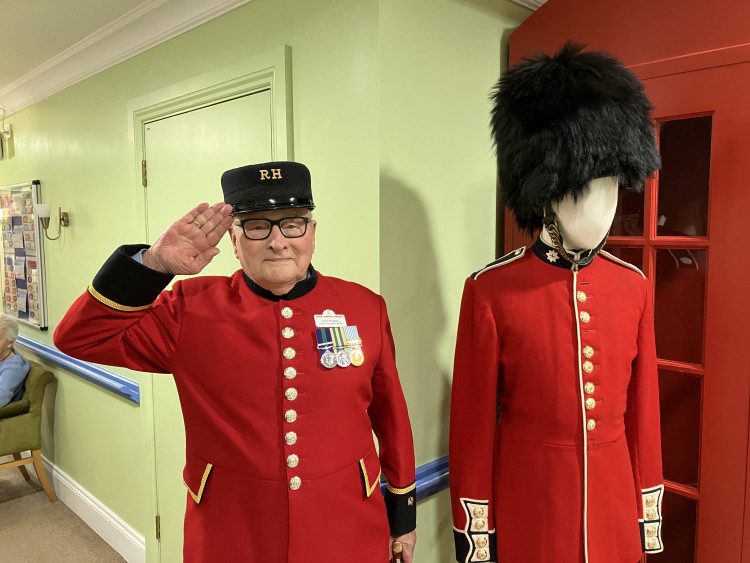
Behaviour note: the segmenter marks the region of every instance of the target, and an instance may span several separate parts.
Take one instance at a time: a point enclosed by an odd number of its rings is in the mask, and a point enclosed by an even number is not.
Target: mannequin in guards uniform
[[[567,44],[553,57],[540,54],[508,70],[495,87],[492,121],[504,205],[512,211],[519,227],[528,232],[543,229],[532,247],[515,250],[476,272],[466,281],[461,307],[454,368],[450,431],[450,479],[457,561],[464,562],[636,563],[643,552],[660,552],[662,487],[658,389],[651,296],[641,271],[601,250],[615,213],[618,189],[639,190],[660,164],[649,116],[651,106],[638,79],[615,59],[601,52],[582,52],[580,45]]]
[[[88,361],[174,375],[185,421],[187,505],[184,540],[184,561],[230,561],[262,563],[358,562],[385,563],[390,557],[389,541],[401,541],[406,562],[411,562],[416,538],[415,467],[410,423],[395,364],[393,343],[384,299],[360,285],[320,274],[309,264],[316,244],[310,174],[304,165],[292,162],[273,162],[228,170],[221,178],[226,203],[201,204],[170,225],[153,245],[120,246],[99,272],[86,292],[75,302],[55,331],[55,344],[63,352]],[[198,274],[218,252],[217,243],[228,230],[241,268],[230,277],[208,276],[178,280],[170,290],[162,291],[176,274]],[[385,497],[379,492],[381,469],[388,481]],[[373,442],[373,430],[379,439],[379,454]]]

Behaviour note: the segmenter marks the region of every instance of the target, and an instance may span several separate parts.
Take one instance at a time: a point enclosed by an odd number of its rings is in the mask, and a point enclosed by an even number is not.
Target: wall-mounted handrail
[[[135,403],[140,405],[140,390],[138,382],[93,364],[68,356],[57,349],[20,334],[19,334],[16,341],[17,344],[31,351],[41,359],[54,365],[61,367],[67,371]]]

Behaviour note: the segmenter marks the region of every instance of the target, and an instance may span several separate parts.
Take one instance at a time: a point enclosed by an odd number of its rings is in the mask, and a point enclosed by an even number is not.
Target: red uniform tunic
[[[641,271],[603,252],[578,271],[539,239],[531,249],[519,249],[497,260],[466,281],[461,308],[453,379],[450,432],[450,481],[457,559],[462,562],[483,561],[553,563],[635,563],[643,552],[661,552],[661,502],[663,494],[661,467],[658,386],[650,295]]]
[[[184,561],[300,562],[351,561],[382,563],[388,560],[389,521],[391,534],[405,534],[415,528],[415,473],[412,437],[406,405],[395,366],[393,343],[384,300],[360,285],[316,274],[314,270],[287,295],[279,299],[256,285],[239,270],[231,277],[197,277],[177,282],[171,290],[161,292],[171,277],[152,271],[128,257],[142,247],[121,247],[103,267],[89,289],[73,305],[55,331],[55,343],[63,352],[88,361],[174,375],[183,413],[186,433],[186,464],[183,476],[189,491],[185,520]],[[358,366],[325,368],[320,361],[315,317],[327,309],[344,316],[346,326],[356,326],[364,362]],[[378,487],[381,469],[389,481],[385,500]],[[372,430],[378,436],[380,455],[373,442]]]

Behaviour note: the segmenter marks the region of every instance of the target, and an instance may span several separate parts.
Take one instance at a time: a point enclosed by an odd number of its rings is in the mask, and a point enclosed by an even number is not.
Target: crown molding
[[[510,2],[515,4],[529,9],[535,11],[543,5],[547,0],[510,0]]]
[[[130,58],[253,0],[146,0],[137,7],[44,63],[22,77],[0,90],[0,106],[4,107],[9,115]]]

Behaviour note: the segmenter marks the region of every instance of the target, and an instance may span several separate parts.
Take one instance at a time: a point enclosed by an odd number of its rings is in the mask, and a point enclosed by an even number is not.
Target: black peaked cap
[[[288,161],[280,161],[249,165],[229,170],[222,175],[221,180],[225,203],[232,204],[234,213],[292,208],[301,208],[314,209],[315,205],[312,197],[310,172],[306,166],[300,163]]]

